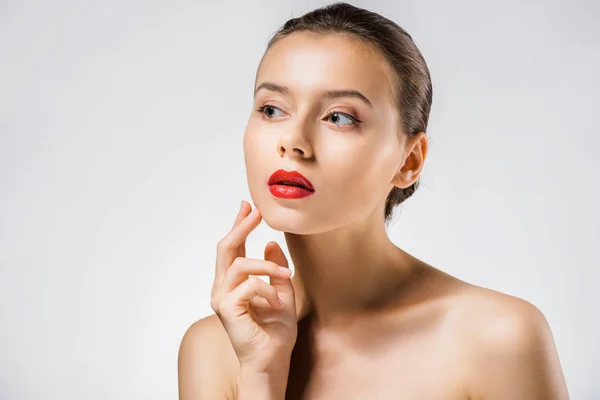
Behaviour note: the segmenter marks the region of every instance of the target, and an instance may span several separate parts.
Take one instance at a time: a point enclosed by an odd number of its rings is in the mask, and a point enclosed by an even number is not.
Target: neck
[[[406,281],[415,264],[415,259],[392,243],[389,238],[382,218],[371,218],[366,221],[323,233],[311,235],[299,235],[285,232],[286,242],[295,267],[294,283],[300,298],[299,314],[306,314],[309,307],[320,325],[336,325],[360,316],[363,312],[383,309],[393,301],[398,292],[399,287]]]

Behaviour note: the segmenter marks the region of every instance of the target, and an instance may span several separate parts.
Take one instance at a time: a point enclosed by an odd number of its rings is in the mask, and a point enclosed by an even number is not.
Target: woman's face
[[[299,234],[314,234],[332,230],[369,218],[379,218],[383,223],[383,206],[387,195],[394,185],[394,178],[405,160],[404,143],[397,108],[393,105],[392,73],[382,56],[357,40],[336,34],[321,35],[305,32],[295,32],[279,40],[265,54],[257,72],[253,112],[248,121],[244,136],[244,151],[248,183],[253,202],[260,209],[266,223],[273,229]],[[308,196],[299,198],[286,198],[285,194],[298,190],[267,185],[271,176],[276,170],[297,171],[307,178],[315,189]]]

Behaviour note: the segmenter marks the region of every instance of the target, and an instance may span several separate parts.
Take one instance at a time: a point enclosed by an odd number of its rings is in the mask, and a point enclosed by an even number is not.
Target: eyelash
[[[358,125],[363,121],[349,114],[337,111],[330,111],[324,118],[328,118],[333,115],[336,114],[342,115],[348,118],[352,121],[352,125]],[[271,108],[276,109],[282,111],[282,110],[277,107],[270,105],[265,105],[260,107],[259,107],[255,110],[263,114],[266,108]],[[266,118],[270,119],[270,116]]]

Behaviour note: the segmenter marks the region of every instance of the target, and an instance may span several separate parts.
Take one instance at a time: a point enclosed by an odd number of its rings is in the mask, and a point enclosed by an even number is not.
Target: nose
[[[280,135],[280,137],[277,145],[277,149],[281,157],[287,156],[293,158],[309,159],[313,157],[313,151],[311,143],[303,132],[302,133],[300,128],[292,129]]]

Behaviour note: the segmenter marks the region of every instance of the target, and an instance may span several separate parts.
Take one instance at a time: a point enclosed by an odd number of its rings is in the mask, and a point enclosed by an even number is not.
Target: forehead
[[[368,97],[373,103],[392,102],[392,71],[382,55],[374,48],[355,38],[340,34],[317,34],[310,32],[295,32],[278,40],[265,54],[258,69],[256,82],[270,81],[287,86],[296,94],[308,94],[334,89],[357,89]]]

